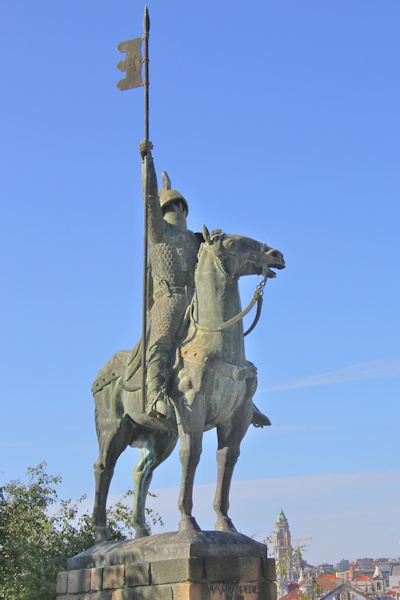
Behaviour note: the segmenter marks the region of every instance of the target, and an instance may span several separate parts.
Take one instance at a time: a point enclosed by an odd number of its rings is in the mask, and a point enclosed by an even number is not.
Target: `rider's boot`
[[[166,376],[163,370],[161,369],[159,364],[156,363],[148,367],[147,380],[147,400],[145,412],[149,416],[157,418],[168,418],[171,414],[171,409],[168,396],[165,390],[165,386]]]
[[[252,425],[257,428],[262,428],[265,426],[269,426],[272,424],[271,423],[270,419],[259,410],[253,402],[253,412]]]

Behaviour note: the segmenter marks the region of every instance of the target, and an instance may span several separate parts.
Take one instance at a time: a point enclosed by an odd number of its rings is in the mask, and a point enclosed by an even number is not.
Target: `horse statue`
[[[241,276],[257,274],[264,276],[263,286],[268,277],[276,277],[272,268],[283,269],[285,265],[283,255],[278,251],[250,238],[238,235],[224,234],[220,229],[211,233],[203,226],[204,242],[200,246],[195,276],[195,292],[186,317],[187,326],[177,350],[177,357],[167,384],[167,391],[173,405],[173,417],[156,419],[141,411],[140,369],[132,379],[127,378],[132,352],[120,351],[100,370],[93,388],[95,403],[95,420],[99,446],[99,457],[94,466],[96,486],[93,520],[96,530],[96,543],[112,538],[106,526],[106,504],[109,487],[118,457],[128,446],[141,448],[139,460],[134,470],[134,500],[131,521],[138,538],[149,535],[145,519],[145,501],[154,470],[172,453],[179,436],[182,476],[178,507],[181,514],[179,531],[200,531],[199,526],[192,514],[194,477],[201,453],[203,432],[216,427],[218,442],[217,456],[218,474],[214,506],[217,517],[215,529],[219,531],[236,532],[235,527],[228,515],[230,486],[234,468],[240,453],[240,444],[252,420],[253,408],[252,399],[257,387],[256,367],[245,358],[243,320],[246,309],[242,311],[240,299],[238,281]]]

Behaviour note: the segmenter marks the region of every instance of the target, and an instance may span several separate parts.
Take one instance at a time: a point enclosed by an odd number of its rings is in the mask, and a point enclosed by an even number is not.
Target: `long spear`
[[[117,47],[118,50],[126,53],[126,59],[119,62],[117,66],[118,70],[126,72],[126,76],[117,83],[117,87],[121,90],[131,89],[135,87],[144,86],[144,140],[149,141],[149,40],[150,20],[147,6],[145,5],[143,23],[143,37],[125,41],[120,43]],[[142,378],[141,386],[142,390],[142,394],[141,411],[145,412],[146,396],[146,379],[147,373],[146,362],[147,340],[148,270],[148,157],[146,153],[144,160],[142,174],[142,189],[144,205],[144,225],[143,248],[143,287],[142,310]],[[144,81],[142,81],[141,72],[141,65],[144,64]],[[142,58],[141,49],[142,41],[144,41],[144,58]]]

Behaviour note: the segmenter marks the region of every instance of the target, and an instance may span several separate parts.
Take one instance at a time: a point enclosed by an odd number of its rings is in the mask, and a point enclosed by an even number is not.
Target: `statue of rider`
[[[184,315],[191,301],[194,290],[194,275],[199,247],[203,240],[202,234],[190,231],[187,227],[188,203],[178,191],[172,189],[167,174],[163,173],[163,188],[159,190],[151,151],[152,143],[145,140],[140,143],[139,148],[142,160],[147,154],[148,202],[148,237],[151,290],[149,320],[149,330],[147,346],[147,389],[146,412],[149,416],[163,418],[168,417],[171,411],[170,404],[166,389],[170,371],[174,362],[178,336]],[[254,406],[253,413],[253,425],[260,426],[270,425],[270,420]]]

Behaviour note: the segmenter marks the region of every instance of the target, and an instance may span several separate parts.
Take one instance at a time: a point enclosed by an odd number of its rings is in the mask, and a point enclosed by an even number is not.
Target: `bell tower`
[[[277,583],[278,599],[285,595],[289,591],[288,584],[293,578],[293,566],[291,540],[291,536],[288,521],[281,507],[281,509],[276,520],[274,534],[274,549],[277,571]]]
[[[276,520],[274,535],[274,543],[275,557],[278,562],[285,556],[286,557],[289,555],[291,547],[291,536],[289,528],[289,524],[287,519],[282,509],[282,507]]]

